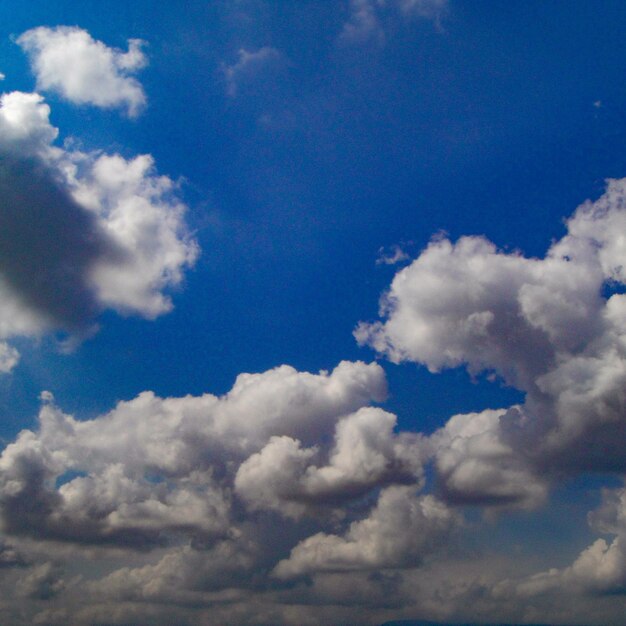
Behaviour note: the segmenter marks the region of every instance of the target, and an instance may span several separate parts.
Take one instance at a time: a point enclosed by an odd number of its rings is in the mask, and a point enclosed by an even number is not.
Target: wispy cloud
[[[380,44],[384,43],[387,36],[385,22],[389,15],[397,17],[402,20],[408,20],[418,18],[432,20],[438,27],[448,8],[448,0],[350,0],[348,20],[344,24],[340,37],[341,42],[349,44],[361,44],[371,40]]]
[[[238,51],[238,60],[233,65],[224,65],[222,69],[226,80],[226,94],[232,98],[236,97],[242,85],[246,84],[250,84],[266,78],[268,73],[284,65],[285,59],[282,53],[275,48],[266,46],[254,51],[249,51],[243,48]]]

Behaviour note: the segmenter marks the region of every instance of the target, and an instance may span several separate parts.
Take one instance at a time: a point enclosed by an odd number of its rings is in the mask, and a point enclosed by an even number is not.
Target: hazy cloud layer
[[[104,108],[124,108],[129,116],[136,116],[146,103],[146,96],[139,82],[131,75],[147,65],[147,59],[142,50],[144,43],[138,39],[129,39],[127,52],[111,48],[92,38],[88,32],[77,27],[60,26],[55,28],[39,27],[25,32],[16,41],[29,56],[31,67],[37,79],[37,88],[42,91],[52,91],[74,104],[83,105],[87,104]]]

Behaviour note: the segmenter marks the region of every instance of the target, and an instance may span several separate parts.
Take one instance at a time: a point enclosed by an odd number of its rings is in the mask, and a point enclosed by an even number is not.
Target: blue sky
[[[0,463],[0,586],[19,589],[15,599],[0,603],[1,623],[152,624],[376,624],[399,619],[502,623],[622,623],[626,577],[626,496],[623,488],[626,361],[622,261],[626,163],[625,6],[618,2],[463,2],[452,0],[240,1],[143,2],[1,2],[0,87],[0,299],[0,436],[6,446]]]

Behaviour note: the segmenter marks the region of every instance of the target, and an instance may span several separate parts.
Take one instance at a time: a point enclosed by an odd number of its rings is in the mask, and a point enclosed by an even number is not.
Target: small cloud
[[[602,101],[600,100],[598,100],[593,102],[593,106],[598,109],[602,107],[603,105]]]
[[[340,35],[340,41],[347,43],[363,43],[368,40],[375,40],[383,44],[385,36],[376,11],[376,4],[370,0],[352,0],[350,4],[351,15],[347,22],[346,22]]]
[[[0,72],[0,81],[5,80],[6,77],[4,73]]]
[[[379,250],[379,256],[375,263],[378,265],[394,265],[409,259],[409,255],[398,245],[394,245],[388,251],[381,247]]]
[[[146,96],[140,83],[130,75],[147,66],[147,58],[141,49],[146,43],[139,39],[129,39],[127,52],[108,47],[100,41],[94,40],[87,31],[76,27],[61,26],[56,28],[40,27],[29,30],[18,37],[17,42],[28,55],[32,69],[36,76],[38,89],[52,91],[74,104],[94,106],[104,108],[125,108],[129,116],[135,117],[146,103]]]
[[[402,20],[409,20],[415,18],[430,20],[434,22],[438,30],[441,28],[440,22],[448,8],[448,0],[350,0],[350,14],[339,37],[340,42],[351,44],[360,44],[370,41],[380,44],[384,44],[386,37],[384,22],[394,13]]]
[[[13,347],[3,341],[0,344],[0,374],[10,373],[17,364],[19,362],[20,356],[19,352]]]
[[[237,96],[240,86],[244,83],[249,83],[254,81],[260,74],[264,74],[270,70],[284,64],[285,60],[281,52],[273,47],[263,47],[253,52],[241,48],[238,53],[238,61],[232,65],[224,65],[222,69],[226,80],[226,92],[229,97],[233,98]]]
[[[45,404],[49,404],[54,402],[54,396],[52,392],[45,390],[40,393],[39,398],[41,402]]]

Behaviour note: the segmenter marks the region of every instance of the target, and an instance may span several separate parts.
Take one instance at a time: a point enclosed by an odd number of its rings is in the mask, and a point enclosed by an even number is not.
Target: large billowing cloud
[[[136,116],[146,102],[146,96],[139,82],[130,75],[145,67],[147,59],[142,50],[143,41],[136,39],[129,40],[127,53],[111,48],[99,41],[94,40],[88,32],[76,27],[59,26],[55,28],[39,27],[25,32],[16,41],[28,54],[37,80],[37,88],[42,91],[53,91],[68,101],[80,105],[88,104],[104,108],[124,108],[130,116]]]
[[[181,283],[184,269],[195,262],[199,249],[185,226],[184,215],[186,208],[176,196],[176,185],[170,178],[156,174],[152,158],[148,154],[126,159],[118,155],[59,148],[53,144],[59,132],[49,122],[50,108],[39,94],[13,92],[0,95],[0,296],[0,341],[16,336],[36,336],[59,328],[79,335],[86,332],[99,312],[107,308],[123,313],[153,318],[171,309],[171,303],[166,290]],[[8,372],[17,361],[17,354],[4,342],[1,349],[0,369]]]
[[[479,488],[494,470],[502,472],[502,499],[513,496],[503,484],[511,480],[532,500],[542,495],[537,480],[527,482],[523,473],[551,470],[626,470],[623,451],[626,444],[626,297],[613,287],[625,284],[626,180],[610,180],[606,192],[598,201],[584,203],[567,222],[567,234],[550,247],[544,259],[527,258],[518,253],[504,253],[482,237],[462,237],[456,244],[444,239],[434,240],[418,258],[397,274],[382,302],[383,322],[360,324],[355,334],[360,343],[369,345],[395,362],[412,361],[425,365],[432,372],[464,364],[473,375],[486,370],[526,393],[526,403],[482,418],[483,443],[464,447],[439,434],[434,441],[439,447],[438,461],[445,485],[460,498],[462,492],[489,495],[493,487]],[[490,470],[485,467],[484,444],[491,439]],[[458,423],[449,423],[442,432],[458,429]],[[466,486],[459,491],[459,479]]]
[[[22,561],[14,548],[4,547],[5,560],[23,596],[53,605],[58,599],[65,612],[76,603],[93,615],[100,603],[171,603],[175,606],[211,606],[218,596],[252,597],[288,593],[292,579],[335,571],[364,572],[420,566],[460,526],[460,516],[431,495],[420,495],[427,452],[422,436],[395,431],[396,417],[370,404],[386,398],[386,382],[382,368],[376,364],[341,362],[332,372],[306,373],[284,366],[259,374],[241,374],[227,395],[161,399],[148,391],[95,419],[80,422],[56,407],[50,394],[44,394],[37,430],[24,430],[0,457],[0,521],[4,535],[26,547],[32,556]],[[72,583],[62,565],[69,553],[77,562],[99,549],[105,575]],[[76,613],[69,621],[81,622]]]
[[[24,431],[0,456],[0,516],[6,533],[80,543],[129,545],[138,548],[162,543],[169,532],[197,539],[232,536],[235,526],[232,509],[233,493],[242,492],[245,501],[252,509],[275,509],[288,515],[293,502],[306,502],[309,498],[337,507],[384,483],[416,482],[421,470],[410,449],[411,441],[396,440],[387,424],[372,427],[357,409],[368,402],[385,398],[385,379],[378,365],[344,362],[329,375],[299,373],[285,366],[259,375],[240,375],[231,391],[222,398],[209,395],[162,400],[147,392],[96,420],[78,422],[47,402],[41,410],[39,432]],[[297,485],[291,490],[271,489],[272,481],[294,481],[289,464],[266,467],[250,477],[250,470],[277,440],[310,442],[334,436],[335,443],[328,452],[320,451],[320,458],[330,457],[329,468],[309,467],[314,492],[299,494]],[[255,494],[254,487],[258,479],[268,482]],[[353,438],[355,447],[346,448],[345,438]],[[351,434],[345,422],[356,422]]]

